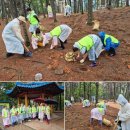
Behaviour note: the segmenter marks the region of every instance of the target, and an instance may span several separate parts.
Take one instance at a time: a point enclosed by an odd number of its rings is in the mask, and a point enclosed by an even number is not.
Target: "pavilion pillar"
[[[20,104],[20,97],[17,97],[17,100],[19,106]]]
[[[26,93],[25,95],[25,105],[27,108],[28,104],[28,97]]]
[[[43,92],[41,96],[44,100],[45,96],[44,93]]]

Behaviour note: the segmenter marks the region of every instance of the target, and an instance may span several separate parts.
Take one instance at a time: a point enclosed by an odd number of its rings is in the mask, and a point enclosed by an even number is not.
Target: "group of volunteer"
[[[5,105],[2,110],[2,115],[3,123],[4,127],[7,127],[16,125],[21,123],[21,124],[25,121],[30,121],[37,118],[41,121],[45,120],[49,125],[51,111],[50,106],[46,104],[42,104],[42,102],[39,106],[35,106],[35,105],[30,106],[30,104],[27,108],[25,105],[22,104],[17,106],[19,107],[11,106],[13,107],[9,110]]]
[[[96,62],[97,58],[100,56],[101,52],[105,51],[109,53],[108,54],[109,56],[113,56],[116,54],[115,50],[120,44],[119,40],[113,36],[109,35],[106,33],[102,31],[97,34],[91,34],[87,35],[80,39],[76,41],[72,47],[73,52],[79,51],[75,59],[81,63],[84,63],[87,57],[92,62],[90,65],[91,67],[95,67],[97,65]],[[40,21],[34,11],[30,8],[28,8],[27,11],[27,18],[30,24],[29,31],[32,35],[31,42],[32,47],[34,50],[38,48],[40,46],[46,46],[52,38],[52,42],[50,48],[51,49],[57,48],[60,43],[60,48],[61,50],[65,49],[65,45],[67,42],[68,37],[69,37],[72,32],[72,28],[65,24],[62,24],[56,27],[49,32],[45,33],[42,32],[40,28],[41,24]],[[26,46],[24,38],[22,36],[20,26],[21,25],[24,23],[26,23],[26,21],[25,17],[21,16],[18,16],[20,17],[14,19],[6,25],[2,33],[2,37],[6,47],[7,55],[5,56],[9,57],[12,56],[16,53],[18,54],[22,54],[23,56],[30,57],[32,56],[32,54]]]
[[[117,116],[117,120],[115,117],[115,122],[117,125],[117,129],[114,130],[129,130],[130,128],[130,104],[126,98],[121,94],[119,94],[119,95],[116,102],[120,105],[120,109]],[[95,121],[96,119],[101,127],[103,123],[104,124],[112,126],[112,125],[111,121],[108,120],[104,118],[104,115],[107,115],[108,111],[107,113],[107,102],[105,101],[100,101],[102,102],[98,102],[96,105],[96,107],[91,110],[90,122],[92,126],[93,125],[94,119]],[[81,107],[85,108],[90,107],[91,104],[89,100],[87,99],[86,99],[82,100],[82,102],[83,106]],[[72,104],[69,100],[65,100],[65,107],[71,107],[72,105]]]

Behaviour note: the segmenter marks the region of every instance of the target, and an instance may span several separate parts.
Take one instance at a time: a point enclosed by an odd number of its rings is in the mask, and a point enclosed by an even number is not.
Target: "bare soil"
[[[109,127],[104,125],[101,127],[95,119],[94,124],[95,125],[91,125],[89,119],[90,121],[90,114],[91,110],[95,107],[93,106],[88,107],[90,108],[83,108],[81,103],[77,103],[72,106],[73,107],[67,108],[65,110],[65,129],[68,130],[95,130],[112,130],[113,126],[114,128],[114,120],[116,119],[118,111],[120,110],[116,108],[114,108],[111,106],[109,106],[107,110],[107,114],[104,116],[106,119],[111,121],[113,125],[112,127]]]
[[[32,58],[27,58],[17,55],[9,58],[5,58],[6,50],[1,37],[0,42],[0,72],[1,70],[0,77],[0,81],[14,81],[18,80],[27,81],[34,81],[34,75],[39,72],[43,74],[43,81],[100,81],[126,81],[130,80],[130,71],[128,67],[130,63],[130,21],[130,9],[126,7],[127,8],[121,8],[110,10],[112,11],[106,10],[100,10],[94,13],[94,19],[100,21],[100,31],[105,31],[109,34],[114,36],[120,40],[121,44],[117,50],[117,55],[113,57],[110,57],[105,53],[100,56],[97,62],[98,66],[93,68],[89,67],[90,62],[88,60],[83,64],[76,62],[71,62],[69,63],[65,61],[64,56],[66,53],[72,50],[72,47],[75,41],[77,41],[86,35],[92,33],[98,33],[92,30],[92,26],[86,25],[87,14],[86,13],[82,15],[80,14],[73,15],[69,18],[59,15],[57,17],[58,22],[53,23],[53,19],[46,18],[41,20],[41,22],[46,29],[46,32],[51,30],[56,26],[64,23],[69,25],[73,29],[73,33],[69,37],[68,42],[65,46],[67,49],[63,50],[54,49],[56,50],[50,50],[50,44],[43,48],[39,48],[39,49],[35,51],[30,46],[30,50],[34,53]],[[58,68],[63,69],[64,73],[59,75],[55,74],[55,69]],[[4,22],[1,20],[0,33],[0,37],[4,26]]]

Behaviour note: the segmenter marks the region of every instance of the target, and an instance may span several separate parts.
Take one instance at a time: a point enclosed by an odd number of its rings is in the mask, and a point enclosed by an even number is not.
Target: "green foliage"
[[[0,100],[3,101],[5,100],[10,101],[15,103],[16,101],[16,99],[11,98],[7,96],[6,91],[7,90],[9,90],[13,88],[15,84],[14,82],[1,82],[0,85]]]

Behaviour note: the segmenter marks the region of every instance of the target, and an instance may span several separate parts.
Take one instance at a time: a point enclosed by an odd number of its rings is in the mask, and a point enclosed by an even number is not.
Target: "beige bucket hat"
[[[19,16],[18,19],[23,22],[26,23],[26,21],[25,17],[21,16]]]

